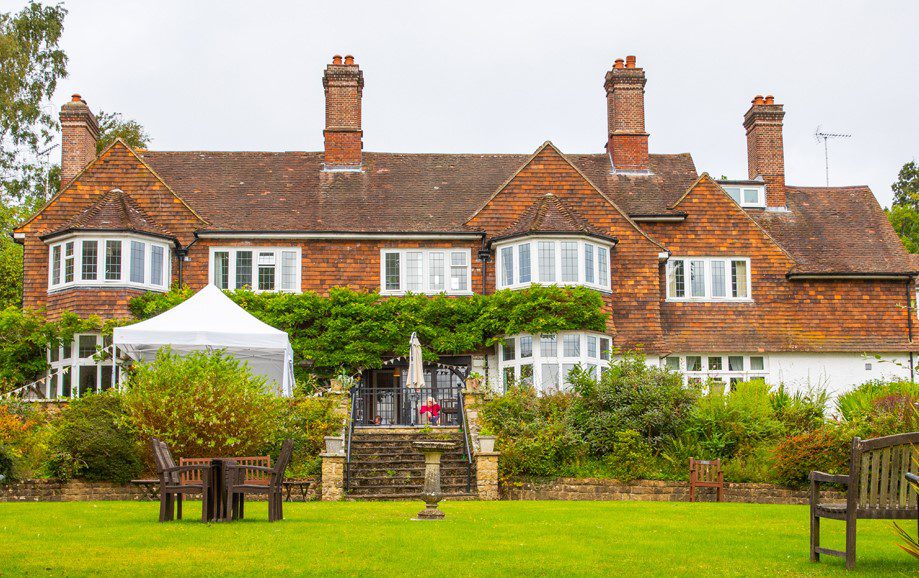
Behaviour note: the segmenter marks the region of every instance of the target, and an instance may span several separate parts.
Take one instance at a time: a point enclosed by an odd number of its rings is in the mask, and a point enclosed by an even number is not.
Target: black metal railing
[[[357,388],[355,387],[350,392],[349,418],[349,422],[346,430],[347,434],[346,447],[346,457],[344,477],[344,488],[346,492],[349,489],[350,479],[351,445],[356,420],[355,419]]]
[[[471,440],[471,434],[466,413],[462,391],[457,391],[457,405],[459,409],[461,429],[462,434],[464,455],[466,456],[467,476],[467,493],[471,492],[472,478],[472,465]]]
[[[461,390],[459,386],[411,388],[398,386],[396,387],[359,387],[354,390],[352,401],[352,423],[358,426],[461,426]]]

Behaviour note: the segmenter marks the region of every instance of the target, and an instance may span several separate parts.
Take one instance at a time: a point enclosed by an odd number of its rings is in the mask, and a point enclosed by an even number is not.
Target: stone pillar
[[[480,453],[476,453],[476,483],[478,495],[480,500],[497,500],[501,497],[499,495],[498,476],[498,464],[499,452]]]
[[[472,440],[473,448],[474,452],[478,453],[479,413],[485,401],[485,392],[480,390],[472,390],[467,387],[462,391],[464,407],[469,428],[470,439]]]
[[[321,480],[321,501],[338,501],[343,499],[344,495],[344,480],[345,456],[341,454],[330,454],[324,453],[320,455],[322,459]]]

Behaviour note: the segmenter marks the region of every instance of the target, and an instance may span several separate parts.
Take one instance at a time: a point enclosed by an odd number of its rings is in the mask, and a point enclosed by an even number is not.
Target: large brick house
[[[689,379],[712,377],[726,382],[757,377],[798,387],[822,384],[835,390],[881,376],[911,376],[914,279],[916,269],[868,187],[805,187],[786,184],[782,134],[783,106],[758,95],[744,115],[749,167],[747,179],[719,180],[697,172],[690,154],[650,154],[644,118],[645,73],[631,57],[617,61],[604,77],[608,114],[606,151],[568,155],[547,141],[530,154],[404,154],[363,152],[361,121],[363,74],[352,57],[335,57],[322,76],[326,99],[325,149],[317,152],[209,152],[133,150],[119,140],[96,157],[97,122],[78,94],[62,107],[62,188],[47,205],[13,233],[25,250],[24,307],[45,309],[52,319],[65,310],[108,317],[127,317],[127,300],[143,291],[165,291],[172,282],[264,291],[326,291],[338,285],[395,296],[409,291],[460,296],[544,284],[585,285],[601,293],[611,314],[605,333],[568,332],[557,335],[510,335],[495,351],[473,352],[458,361],[487,372],[492,384],[521,379],[543,389],[563,386],[567,370],[579,363],[598,369],[609,362],[611,351],[641,347],[652,362],[683,370]],[[110,386],[112,372],[88,357],[102,337],[79,334],[73,344],[48,353],[52,367],[73,366],[73,375],[49,384],[51,395],[67,395]],[[387,384],[397,377],[383,371],[370,379]]]

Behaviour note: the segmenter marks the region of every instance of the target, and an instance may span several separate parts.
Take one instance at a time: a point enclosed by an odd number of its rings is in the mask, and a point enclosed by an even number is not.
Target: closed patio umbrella
[[[421,345],[416,333],[413,332],[410,339],[409,363],[406,378],[406,387],[410,392],[410,396],[412,403],[412,424],[415,425],[418,412],[419,390],[425,386]]]

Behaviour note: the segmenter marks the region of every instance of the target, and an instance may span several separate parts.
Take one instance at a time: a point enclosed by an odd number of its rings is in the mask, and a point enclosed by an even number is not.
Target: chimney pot
[[[339,55],[334,55],[332,60],[332,64],[335,65],[341,65],[342,63],[342,57]]]
[[[636,64],[636,58],[634,55],[630,55],[626,57],[626,67],[629,68],[635,68]]]
[[[764,99],[762,95],[756,95],[752,101],[753,105],[756,106],[764,104]]]
[[[623,59],[616,59],[614,64],[614,68],[619,69],[620,69],[624,68],[623,61],[624,63]]]
[[[347,65],[353,65],[354,63],[354,57],[351,55],[346,55],[345,58],[344,64]]]
[[[82,99],[80,95],[78,94],[73,94],[72,97],[72,102],[82,102]]]
[[[772,95],[767,95],[765,98],[765,104],[768,105],[773,105],[774,103],[774,96]]]

